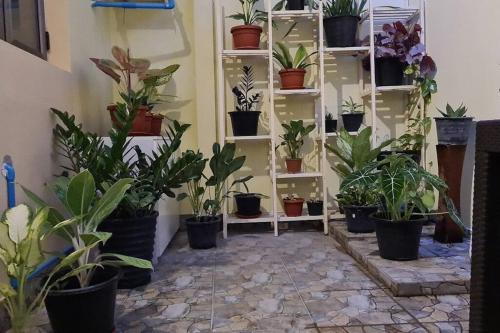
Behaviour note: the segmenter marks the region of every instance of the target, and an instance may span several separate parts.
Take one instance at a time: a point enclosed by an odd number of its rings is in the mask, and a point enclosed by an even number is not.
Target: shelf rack
[[[275,70],[272,59],[272,47],[274,43],[273,29],[267,30],[267,49],[253,50],[233,50],[225,48],[224,23],[225,13],[220,0],[213,0],[215,5],[217,68],[218,142],[264,142],[269,144],[270,175],[273,191],[271,196],[272,211],[256,219],[242,219],[228,213],[227,204],[224,210],[224,237],[227,237],[227,224],[248,223],[273,223],[275,236],[278,236],[279,222],[304,221],[322,221],[324,225],[324,234],[328,233],[328,219],[341,217],[337,212],[329,212],[326,198],[328,198],[327,178],[324,173],[329,167],[326,151],[323,147],[327,141],[335,140],[337,133],[326,133],[324,121],[326,112],[325,89],[325,57],[356,57],[360,60],[369,53],[371,67],[369,82],[365,82],[361,62],[358,62],[359,93],[361,97],[369,97],[371,113],[371,127],[373,128],[372,145],[377,146],[377,96],[389,92],[399,92],[405,94],[412,92],[416,86],[375,87],[375,57],[374,34],[382,29],[383,23],[390,23],[399,20],[407,24],[419,22],[423,26],[422,40],[425,44],[425,0],[410,0],[414,3],[420,3],[418,8],[373,7],[373,0],[369,0],[367,14],[364,21],[368,25],[369,45],[341,48],[327,47],[324,40],[323,17],[323,4],[320,0],[318,10],[288,11],[272,11],[273,0],[264,0],[269,22],[300,22],[307,21],[315,24],[317,43],[319,61],[315,87],[297,90],[283,90],[275,87]],[[269,105],[269,134],[252,137],[234,137],[226,135],[227,110],[225,103],[226,96],[224,62],[229,59],[260,59],[268,66],[268,83]],[[275,149],[277,137],[275,119],[275,98],[284,98],[288,96],[298,96],[314,99],[319,108],[315,107],[316,119],[320,135],[314,138],[320,150],[319,171],[295,174],[277,173],[277,158]],[[324,203],[323,216],[310,216],[288,217],[278,210],[278,196],[277,189],[278,183],[307,178],[314,179],[321,183],[321,193]]]

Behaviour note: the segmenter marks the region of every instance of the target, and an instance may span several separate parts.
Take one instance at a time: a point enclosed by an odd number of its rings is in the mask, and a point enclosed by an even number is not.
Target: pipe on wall
[[[169,10],[175,8],[175,0],[167,0],[164,2],[127,2],[123,1],[119,2],[103,1],[93,1],[92,6],[93,7],[119,8],[130,9],[162,9]]]

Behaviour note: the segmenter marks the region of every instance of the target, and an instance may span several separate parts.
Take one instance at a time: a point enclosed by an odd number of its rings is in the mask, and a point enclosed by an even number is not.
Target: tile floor
[[[117,317],[118,333],[169,332],[290,332],[359,333],[400,332],[463,333],[468,332],[469,295],[454,295],[409,297],[393,297],[391,292],[369,276],[353,259],[344,252],[336,241],[318,232],[284,232],[277,239],[270,233],[239,234],[220,241],[216,249],[197,251],[189,250],[184,232],[178,235],[154,274],[154,281],[148,286],[127,292],[123,291],[118,295]]]

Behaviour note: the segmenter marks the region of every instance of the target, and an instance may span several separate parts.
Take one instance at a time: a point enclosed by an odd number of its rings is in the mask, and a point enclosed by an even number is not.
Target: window
[[[46,43],[44,15],[43,0],[0,0],[0,38],[24,50],[44,59],[46,59],[47,47]]]

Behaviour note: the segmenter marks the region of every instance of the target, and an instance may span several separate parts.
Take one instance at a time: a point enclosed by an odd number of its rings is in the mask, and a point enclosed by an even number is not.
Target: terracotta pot
[[[301,171],[302,163],[302,159],[286,159],[286,165],[288,174],[289,173],[300,173]]]
[[[151,127],[150,131],[151,135],[156,136],[160,136],[161,134],[162,123],[164,118],[162,115],[152,115],[151,123]]]
[[[129,133],[130,136],[146,136],[150,135],[151,125],[151,121],[152,117],[150,116],[149,107],[147,106],[139,106],[137,112],[136,116],[133,122],[132,127]],[[114,114],[116,111],[116,105],[109,105],[106,109],[110,112],[111,120],[115,126],[119,127],[119,124],[118,124]]]
[[[231,28],[231,32],[233,36],[233,49],[260,49],[260,36],[262,32],[262,28],[260,26],[252,25],[240,25]]]
[[[284,69],[279,72],[280,78],[281,76],[281,81],[282,89],[304,89],[304,81],[305,73],[306,73],[305,69]]]
[[[284,209],[286,216],[291,217],[302,216],[303,205],[304,203],[304,199],[300,198],[295,198],[291,199],[285,199],[283,200],[284,204]]]

